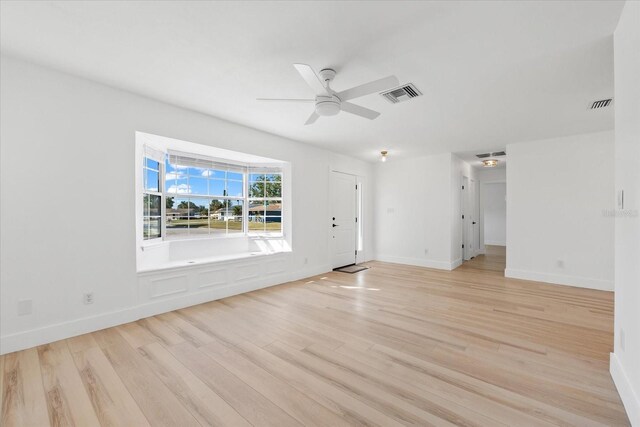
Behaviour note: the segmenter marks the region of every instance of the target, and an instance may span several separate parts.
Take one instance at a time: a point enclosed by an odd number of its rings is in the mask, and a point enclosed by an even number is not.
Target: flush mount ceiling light
[[[381,160],[382,162],[386,162],[387,158],[388,151],[387,150],[383,150],[382,152],[381,150]]]
[[[498,160],[492,159],[482,160],[483,167],[489,167],[487,168],[495,167],[497,166]]]

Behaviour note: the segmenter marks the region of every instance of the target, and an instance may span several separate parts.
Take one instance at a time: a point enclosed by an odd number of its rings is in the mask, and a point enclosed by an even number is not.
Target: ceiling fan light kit
[[[330,86],[331,81],[335,78],[336,74],[335,70],[328,68],[322,69],[317,75],[309,65],[305,64],[293,64],[302,77],[313,90],[316,94],[315,99],[271,99],[259,98],[260,101],[309,102],[315,103],[315,109],[305,123],[306,126],[313,123],[320,117],[333,116],[342,111],[372,120],[378,117],[380,113],[358,105],[347,102],[352,99],[379,92],[398,85],[398,80],[396,76],[391,76],[361,85],[339,92],[335,92]]]
[[[331,116],[336,115],[341,111],[340,104],[340,100],[335,96],[317,96],[316,99],[315,112],[320,116]]]

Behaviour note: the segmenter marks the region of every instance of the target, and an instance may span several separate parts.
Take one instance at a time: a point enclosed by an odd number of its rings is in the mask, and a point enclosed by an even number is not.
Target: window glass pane
[[[227,179],[232,180],[237,180],[242,181],[243,179],[243,174],[241,173],[231,172],[227,172]]]
[[[149,158],[145,158],[146,162],[146,167],[158,171],[159,169],[159,162],[158,162],[155,160]]]
[[[230,214],[227,221],[227,232],[230,234],[239,233],[243,232],[242,220],[243,221],[243,200],[231,200],[226,202],[228,202],[228,206],[230,210]]]
[[[175,197],[173,197],[169,196],[171,197],[166,197],[165,200],[166,210],[168,211],[174,208],[176,204],[175,199]]]
[[[188,173],[190,176],[194,176],[198,177],[207,176],[208,173],[205,168],[191,167],[189,168],[188,169]]]
[[[148,195],[148,202],[149,200],[148,207],[149,205],[148,211],[148,215],[151,216],[160,216],[161,214],[161,196],[157,195]]]
[[[243,231],[242,222],[243,217],[242,212],[243,200],[214,199],[211,200],[209,205],[210,211],[210,217],[209,226],[212,234],[236,233]]]
[[[271,216],[267,216],[265,224],[265,232],[270,233],[282,233],[282,219],[281,217]]]
[[[198,235],[209,234],[209,200],[197,198],[195,199],[190,199],[189,204],[191,208],[189,215],[189,235]]]
[[[203,171],[202,176],[209,177],[207,178],[225,179],[225,171],[218,170],[212,169],[207,169]]]
[[[181,179],[173,179],[165,183],[167,193],[176,194],[190,194],[190,188],[188,184],[188,179],[185,177]]]
[[[251,182],[250,180],[249,185],[249,197],[254,198],[260,198],[265,197],[265,185],[264,181],[257,181]]]
[[[264,231],[265,219],[265,203],[261,201],[254,201],[250,203],[248,211],[248,225],[249,231]]]
[[[149,220],[149,238],[157,238],[161,237],[161,217],[151,217]]]
[[[168,157],[165,163],[165,168],[167,172],[175,172],[180,170],[180,167],[175,164],[172,164],[169,160],[169,158]]]
[[[143,216],[149,216],[149,195],[145,194],[143,196]]]
[[[208,195],[208,181],[206,178],[190,176],[188,180],[189,190],[189,194]]]
[[[166,221],[166,225],[167,237],[173,237],[188,236],[189,214],[191,210],[189,207],[189,199],[187,198],[174,197],[172,198],[173,203],[170,209],[168,205],[172,202],[169,202],[169,198],[167,198]]]
[[[264,174],[250,174],[249,176],[249,180],[252,182],[260,181],[264,181]]]
[[[225,191],[225,183],[223,180],[215,179],[211,179],[213,180],[209,180],[209,194],[215,196],[222,196],[226,195],[224,189]]]
[[[282,197],[281,183],[279,182],[267,182],[266,184],[265,193],[265,197],[273,198],[277,198]]]
[[[149,239],[158,238],[161,236],[161,217],[143,217],[143,239],[145,240]]]
[[[229,210],[227,208],[226,200],[211,199],[209,203],[210,218],[209,225],[211,234],[222,234],[226,233],[226,220],[229,214]]]
[[[281,232],[282,228],[282,203],[281,199],[276,201],[267,201],[265,204],[265,231],[270,232]]]
[[[143,220],[143,240],[145,240],[149,239],[149,219],[148,217],[144,217]]]
[[[227,194],[228,196],[237,197],[242,197],[243,195],[243,182],[241,181],[227,181]]]
[[[145,190],[152,191],[159,191],[159,172],[148,169],[145,169]]]

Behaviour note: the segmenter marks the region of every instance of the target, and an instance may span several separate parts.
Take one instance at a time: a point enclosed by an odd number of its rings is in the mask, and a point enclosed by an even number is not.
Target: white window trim
[[[214,162],[216,167],[224,168],[243,175],[243,196],[223,196],[171,193],[167,192],[165,177],[166,173],[165,158],[160,164],[160,179],[159,186],[162,191],[154,192],[145,190],[143,182],[142,189],[142,194],[151,194],[161,196],[161,237],[143,240],[143,245],[155,244],[162,242],[209,239],[248,238],[284,238],[286,216],[282,208],[280,216],[281,226],[280,232],[249,230],[249,207],[253,201],[284,201],[285,169],[281,167],[258,167],[248,164],[243,164],[218,158],[210,159],[194,153],[193,158]],[[167,235],[167,218],[166,201],[168,197],[177,198],[209,200],[213,199],[220,200],[241,200],[243,208],[242,221],[242,232],[199,235],[187,235],[183,237],[171,238]],[[281,197],[267,197],[257,198],[249,197],[249,176],[256,173],[265,174],[281,174]],[[164,155],[178,155],[182,157],[189,157],[189,153],[169,151]],[[144,165],[142,178],[144,181]],[[147,156],[145,152],[143,159]]]

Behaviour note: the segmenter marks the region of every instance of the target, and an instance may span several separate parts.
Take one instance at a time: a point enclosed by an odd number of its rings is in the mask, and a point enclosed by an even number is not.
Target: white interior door
[[[470,232],[469,235],[469,249],[468,253],[470,258],[476,256],[477,244],[477,229],[478,231],[476,208],[476,180],[470,180],[469,185],[468,201],[469,225]]]
[[[356,189],[356,176],[337,172],[331,172],[331,199],[330,204],[331,220],[329,224],[331,239],[330,245],[331,245],[332,268],[336,268],[356,263],[356,234],[357,230],[356,225],[357,218],[356,201],[357,194]]]

